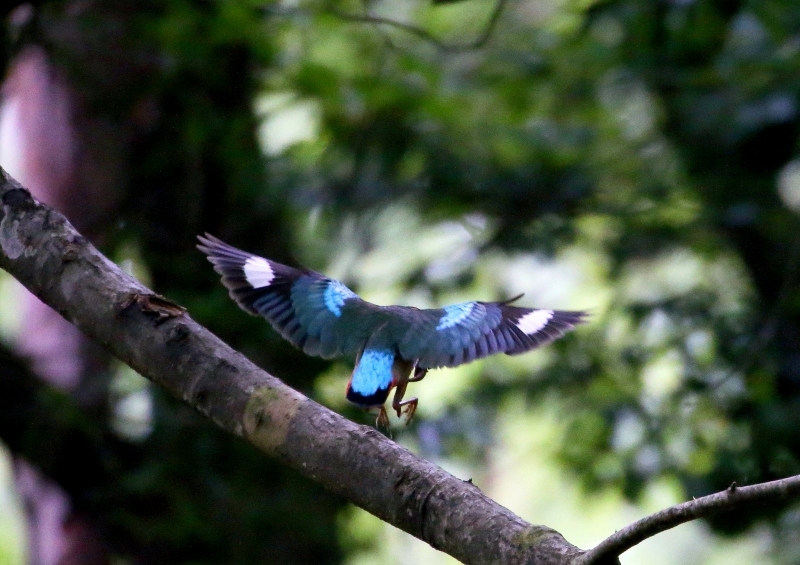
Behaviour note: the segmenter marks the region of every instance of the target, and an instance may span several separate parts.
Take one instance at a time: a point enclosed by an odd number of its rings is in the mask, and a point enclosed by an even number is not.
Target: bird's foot
[[[398,417],[405,415],[405,422],[407,426],[413,417],[417,408],[418,402],[418,398],[413,398],[397,403],[393,403],[393,407],[396,412]]]
[[[378,414],[376,421],[376,428],[380,429],[382,427],[388,430],[389,428],[389,420],[387,412],[384,406],[380,406]]]

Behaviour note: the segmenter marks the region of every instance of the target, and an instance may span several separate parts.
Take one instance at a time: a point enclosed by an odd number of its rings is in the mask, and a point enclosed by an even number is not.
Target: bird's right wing
[[[394,315],[406,321],[398,340],[400,354],[407,359],[416,359],[420,368],[452,367],[501,352],[510,355],[521,354],[559,338],[585,320],[586,313],[578,311],[563,311],[512,306],[507,302],[485,302],[473,301],[448,306],[440,309],[416,310],[399,307],[392,307]]]
[[[200,243],[197,247],[206,255],[222,278],[222,282],[238,305],[249,313],[264,316],[284,338],[307,354],[327,358],[357,354],[380,322],[377,318],[378,307],[362,300],[342,283],[309,270],[294,268],[239,250],[210,235],[198,236]]]

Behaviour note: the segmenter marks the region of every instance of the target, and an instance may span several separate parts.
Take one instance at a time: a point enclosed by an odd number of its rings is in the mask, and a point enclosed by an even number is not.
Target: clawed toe
[[[408,425],[413,417],[416,411],[418,403],[418,398],[413,398],[393,406],[399,418],[405,415],[406,425]]]

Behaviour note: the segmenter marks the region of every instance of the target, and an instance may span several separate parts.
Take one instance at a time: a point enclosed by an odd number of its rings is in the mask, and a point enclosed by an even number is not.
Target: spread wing
[[[284,338],[307,354],[327,358],[357,354],[375,329],[382,324],[379,307],[362,300],[342,283],[309,270],[290,267],[237,249],[210,235],[198,236],[200,243],[197,247],[206,255],[222,278],[222,284],[228,288],[230,296],[248,313],[264,316]]]
[[[398,337],[399,351],[404,359],[417,359],[420,368],[452,367],[497,353],[512,355],[521,354],[559,338],[585,320],[587,313],[578,311],[563,311],[512,306],[507,303],[472,301],[448,306],[441,309],[417,310],[399,307],[391,308],[394,315],[406,321]]]

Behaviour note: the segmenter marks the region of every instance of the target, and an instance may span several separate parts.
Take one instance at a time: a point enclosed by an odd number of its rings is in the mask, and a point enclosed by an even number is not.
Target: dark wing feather
[[[585,320],[586,312],[552,310],[518,307],[496,302],[469,302],[438,309],[421,310],[399,307],[391,307],[392,313],[404,322],[396,332],[401,356],[406,359],[417,359],[420,368],[452,367],[497,353],[516,355],[546,344],[560,337]]]
[[[290,267],[237,249],[210,235],[198,236],[200,242],[198,246],[222,277],[222,282],[238,305],[249,313],[264,316],[284,338],[307,354],[327,358],[358,353],[375,328],[381,324],[379,308],[362,300],[341,283],[309,270]]]

